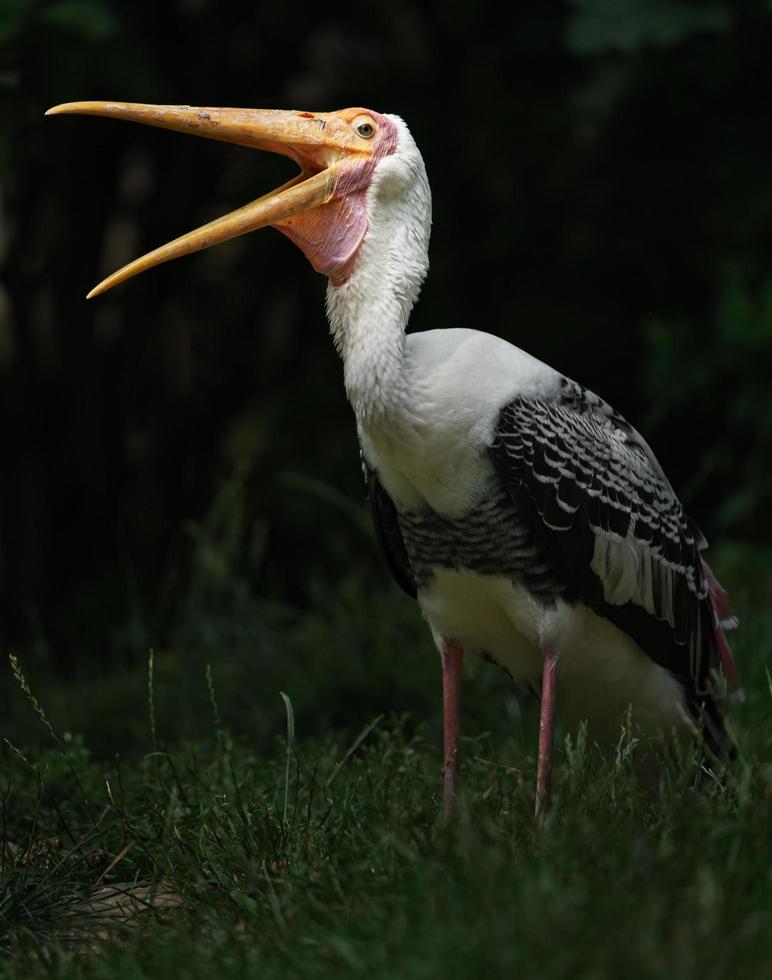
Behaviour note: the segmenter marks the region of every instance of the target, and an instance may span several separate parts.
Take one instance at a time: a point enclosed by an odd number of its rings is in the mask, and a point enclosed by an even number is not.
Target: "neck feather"
[[[398,128],[398,151],[379,162],[367,195],[368,227],[353,272],[346,282],[338,286],[328,284],[327,309],[332,336],[343,360],[346,391],[359,422],[367,428],[397,423],[409,415],[411,400],[405,358],[405,331],[410,314],[428,270],[428,247],[431,222],[431,198],[423,162],[404,123],[396,117],[391,116]]]

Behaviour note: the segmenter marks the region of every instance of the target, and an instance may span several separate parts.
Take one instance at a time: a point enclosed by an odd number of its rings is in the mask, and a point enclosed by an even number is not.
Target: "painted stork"
[[[355,414],[377,537],[396,582],[419,603],[441,655],[445,746],[444,805],[449,811],[457,794],[460,673],[463,651],[481,652],[541,695],[536,797],[537,819],[543,820],[548,805],[556,708],[569,727],[586,719],[594,739],[613,742],[629,708],[637,728],[647,737],[667,737],[674,731],[701,737],[710,754],[731,755],[721,678],[729,681],[734,670],[722,626],[726,599],[701,554],[707,543],[682,506],[643,436],[600,397],[500,338],[472,329],[440,329],[406,335],[408,319],[428,270],[432,199],[423,160],[403,119],[356,107],[332,113],[81,102],[55,106],[48,114],[78,113],[120,118],[284,154],[299,164],[300,174],[276,190],[128,264],[90,292],[92,297],[155,265],[270,224],[289,237],[328,280],[327,311],[332,337],[342,359],[346,392]]]

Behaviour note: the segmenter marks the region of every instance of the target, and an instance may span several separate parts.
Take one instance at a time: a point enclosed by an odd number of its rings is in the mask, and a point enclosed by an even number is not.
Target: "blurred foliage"
[[[719,498],[711,518],[718,532],[742,531],[752,539],[759,514],[768,513],[772,502],[772,401],[769,397],[772,342],[772,277],[765,279],[756,291],[749,286],[744,270],[736,265],[729,267],[722,277],[716,307],[706,324],[687,320],[667,323],[652,319],[647,324],[648,352],[647,364],[648,382],[656,407],[648,418],[652,428],[664,427],[688,441],[688,430],[697,423],[704,429],[706,438],[699,443],[696,472],[681,494],[686,500],[701,491],[708,492],[712,485],[737,485]],[[703,406],[702,419],[695,415],[694,406]]]
[[[418,613],[402,598],[372,599],[391,589],[367,526],[353,424],[323,316],[324,285],[287,241],[269,230],[167,266],[87,305],[82,296],[102,275],[165,240],[243,203],[285,179],[286,162],[246,150],[103,120],[42,118],[45,108],[65,100],[94,99],[327,109],[360,104],[404,115],[424,152],[436,201],[431,275],[413,319],[414,328],[467,324],[504,336],[600,392],[644,431],[698,523],[712,539],[769,546],[772,445],[770,286],[772,243],[772,9],[768,3],[578,0],[561,5],[519,4],[497,12],[456,0],[373,0],[331,8],[305,2],[185,0],[161,4],[126,0],[5,0],[0,7],[0,178],[2,185],[0,228],[0,585],[3,640],[27,645],[42,669],[49,661],[66,672],[134,666],[149,646],[174,647],[186,617],[244,615],[251,628],[275,615],[308,615],[305,629],[325,615],[345,634],[335,607],[400,608],[420,632]],[[258,644],[256,666],[270,660],[268,646]]]
[[[577,9],[569,24],[567,38],[569,48],[577,54],[597,55],[609,50],[632,52],[646,45],[670,47],[701,31],[724,32],[730,27],[731,20],[729,8],[722,3],[669,0],[571,0],[571,5]]]

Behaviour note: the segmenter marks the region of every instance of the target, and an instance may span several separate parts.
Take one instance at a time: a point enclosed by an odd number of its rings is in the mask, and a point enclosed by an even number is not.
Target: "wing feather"
[[[705,725],[712,728],[714,748],[726,743],[719,707],[713,699],[713,672],[721,671],[722,657],[718,623],[700,550],[706,547],[705,539],[687,515],[647,443],[618,413],[593,394],[563,378],[556,398],[515,398],[500,411],[489,456],[506,490],[529,517],[533,536],[568,585],[568,597],[583,601],[629,634],[654,661],[666,667],[682,681],[691,706],[706,716]]]
[[[415,580],[400,527],[397,511],[393,502],[381,485],[376,473],[362,457],[362,463],[367,485],[372,518],[378,544],[393,577],[402,590],[414,599],[418,596]]]

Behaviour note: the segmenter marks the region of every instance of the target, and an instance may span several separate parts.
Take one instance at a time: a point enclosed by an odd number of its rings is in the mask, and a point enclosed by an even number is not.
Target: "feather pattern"
[[[545,602],[550,602],[565,591],[565,585],[555,573],[536,542],[515,501],[504,492],[481,500],[470,510],[456,517],[439,514],[433,510],[409,511],[397,515],[408,558],[419,588],[426,585],[436,567],[472,571],[481,575],[499,575],[524,584],[530,592]]]
[[[582,601],[626,631],[653,660],[674,673],[685,686],[690,701],[702,705],[711,698],[712,674],[722,666],[714,611],[701,551],[707,543],[686,514],[646,442],[626,421],[597,396],[562,378],[560,394],[554,399],[515,398],[501,410],[489,454],[506,491],[530,514],[534,535],[568,584],[570,598]]]

